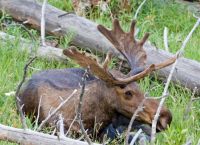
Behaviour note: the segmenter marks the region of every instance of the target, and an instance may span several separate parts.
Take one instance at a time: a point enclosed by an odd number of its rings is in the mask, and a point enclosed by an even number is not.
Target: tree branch
[[[172,78],[173,72],[174,72],[179,59],[183,54],[185,47],[187,43],[191,37],[196,28],[199,26],[200,22],[200,18],[199,18],[196,23],[193,27],[189,34],[187,36],[182,45],[180,49],[176,54],[177,58],[175,62],[172,66],[170,73],[167,79],[167,83],[165,85],[164,92],[163,90],[162,96],[163,98],[161,100],[155,115],[152,123],[151,141],[151,144],[154,144],[155,140],[156,129],[157,123],[161,109],[163,105],[166,98],[167,97],[163,97],[168,95],[167,94],[170,82]]]
[[[81,84],[82,82],[80,97],[78,98],[80,98],[77,111],[77,117],[76,117],[78,121],[82,132],[85,138],[89,145],[92,145],[92,142],[86,132],[83,125],[81,117],[81,110],[83,102],[83,97],[85,89],[85,84],[86,78],[88,74],[88,70],[86,70],[82,78]]]
[[[22,110],[22,106],[20,104],[20,99],[19,92],[25,80],[27,75],[28,67],[36,58],[37,57],[35,57],[31,58],[25,65],[24,68],[24,72],[23,77],[20,83],[17,88],[15,95],[16,97],[16,101],[17,109],[20,115],[21,122],[24,129],[27,129],[26,120]]]
[[[138,107],[134,113],[132,117],[128,126],[128,129],[126,135],[126,145],[129,145],[128,140],[129,140],[130,132],[132,128],[132,125],[138,114],[138,113],[143,111],[143,106],[146,99],[143,99],[143,100]]]
[[[42,46],[46,46],[45,39],[45,12],[47,0],[44,0],[42,5],[41,16],[41,42]]]

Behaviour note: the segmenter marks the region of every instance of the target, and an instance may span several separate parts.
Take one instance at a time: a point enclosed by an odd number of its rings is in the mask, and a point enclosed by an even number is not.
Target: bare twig
[[[134,136],[130,144],[130,145],[134,145],[134,144],[139,136],[142,132],[142,131],[141,127]]]
[[[184,51],[186,45],[196,28],[198,27],[200,23],[200,19],[198,19],[196,23],[190,32],[187,36],[182,45],[180,49],[176,54],[177,58],[171,69],[170,73],[167,79],[167,83],[165,85],[164,92],[163,90],[162,96],[166,96],[167,94],[169,85],[172,78],[173,72],[174,72],[179,59],[179,57],[181,57]],[[161,100],[156,113],[153,120],[152,125],[151,139],[151,143],[152,145],[155,141],[156,128],[158,119],[159,117],[160,112],[166,98],[167,97],[163,97]]]
[[[38,128],[37,131],[40,131],[47,121],[61,109],[61,106],[62,108],[64,104],[65,105],[73,96],[77,91],[77,89],[75,89],[69,97],[62,102],[60,104],[56,109],[52,111],[53,112],[49,114],[45,119],[45,121],[44,119]]]
[[[146,99],[143,99],[143,100],[138,107],[134,113],[130,121],[126,135],[126,145],[130,144],[128,142],[130,134],[131,128],[132,130],[132,125],[137,116],[139,112],[143,111],[144,106],[143,108],[143,106]]]
[[[24,72],[22,80],[18,86],[16,92],[15,97],[16,95],[16,103],[18,111],[20,115],[21,122],[24,129],[28,129],[27,128],[25,117],[23,113],[22,108],[20,104],[20,99],[19,92],[22,86],[25,81],[27,74],[28,66],[37,58],[35,57],[34,57],[30,59],[27,63],[24,68]]]
[[[189,102],[187,106],[186,107],[183,118],[184,120],[188,119],[189,113],[191,110],[192,103],[194,98],[195,92],[196,94],[197,87],[195,87],[192,94]]]
[[[62,30],[62,28],[57,28],[51,31],[52,33],[57,32]]]
[[[41,13],[41,42],[42,46],[46,46],[45,39],[45,12],[47,0],[44,0],[43,3]]]
[[[198,98],[193,98],[192,101],[200,100],[200,97],[196,97]]]
[[[114,17],[112,12],[109,6],[107,7],[108,9],[110,14],[111,20],[114,20]]]
[[[57,128],[55,127],[52,133],[51,134],[51,135],[55,135]]]
[[[164,46],[166,51],[169,52],[168,41],[168,28],[166,27],[165,26],[163,36],[164,42]]]
[[[67,136],[71,129],[71,128],[76,120],[77,120],[77,116],[75,116],[68,129],[65,135]]]
[[[40,96],[40,98],[37,112],[38,113],[37,116],[35,123],[34,131],[37,129],[38,125],[39,118],[40,114],[40,110],[41,106],[42,96]]]
[[[13,91],[5,93],[5,96],[14,96],[15,95],[15,91]]]
[[[59,119],[58,123],[59,127],[59,137],[60,139],[65,138],[64,130],[64,126],[62,114],[59,114]]]
[[[81,118],[81,110],[83,102],[83,97],[85,90],[85,84],[86,78],[88,74],[88,70],[86,70],[82,78],[82,83],[80,97],[78,98],[80,98],[77,111],[77,117],[76,117],[78,121],[82,132],[85,138],[89,145],[92,145],[92,142],[86,132],[83,125]]]
[[[135,16],[134,14],[134,19],[137,19],[138,14],[140,10],[146,1],[147,0],[144,0],[140,5],[136,11]]]

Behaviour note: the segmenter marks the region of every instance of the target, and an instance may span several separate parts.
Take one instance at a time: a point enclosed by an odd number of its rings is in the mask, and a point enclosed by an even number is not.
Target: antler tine
[[[150,34],[149,33],[145,33],[144,37],[139,41],[139,45],[143,46],[144,44],[147,40]]]
[[[114,35],[113,36],[113,31],[111,31],[107,29],[102,25],[98,25],[97,27],[100,32],[115,46],[118,46],[119,44],[119,43],[115,37],[113,37]]]
[[[166,60],[165,61],[158,64],[153,64],[151,65],[141,72],[137,74],[124,79],[119,79],[118,77],[118,81],[122,81],[120,82],[126,84],[133,82],[134,81],[140,80],[139,79],[143,78],[148,75],[152,72],[163,68],[168,66],[172,64],[176,61],[177,57],[176,56],[171,58],[170,58]]]
[[[118,82],[119,81],[124,84],[128,84],[134,81],[136,81],[142,78],[143,78],[148,75],[157,68],[156,67],[153,63],[152,65],[151,65],[143,71],[135,75],[131,76],[130,77],[121,79],[122,78],[118,78]]]
[[[113,22],[113,29],[114,33],[119,34],[124,33],[124,32],[121,27],[118,19],[114,19]]]
[[[109,69],[108,68],[108,65],[110,61],[112,58],[112,53],[110,52],[108,52],[106,56],[106,58],[103,64],[102,65],[105,70]]]
[[[133,20],[131,24],[130,31],[130,35],[132,36],[133,40],[134,42],[135,40],[134,36],[135,34],[135,26],[137,22],[136,20]]]
[[[155,70],[158,70],[168,66],[172,64],[176,61],[177,57],[176,56],[171,58],[170,58],[166,60],[165,61],[155,65]]]

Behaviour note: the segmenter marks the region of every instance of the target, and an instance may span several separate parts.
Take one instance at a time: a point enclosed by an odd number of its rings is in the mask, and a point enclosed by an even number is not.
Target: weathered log
[[[33,53],[34,52],[37,56],[37,57],[44,58],[49,60],[66,61],[67,57],[62,53],[62,49],[49,46],[41,46],[35,45],[29,40],[22,38],[20,38],[19,45],[20,50],[24,51],[28,51],[28,53]],[[2,39],[4,43],[8,42],[11,43],[17,38],[13,36],[0,31],[0,42]],[[32,52],[31,52],[31,48],[33,48],[33,52]],[[31,54],[33,55],[35,54]]]
[[[46,30],[47,32],[57,36],[63,36],[67,34],[73,33],[74,37],[72,41],[73,44],[84,48],[90,48],[91,50],[105,53],[109,50],[112,50],[115,54],[119,56],[119,54],[113,47],[113,46],[96,28],[97,24],[86,19],[75,15],[75,14],[65,12],[54,7],[49,4],[46,9]],[[26,21],[33,27],[38,29],[40,28],[41,8],[41,4],[37,3],[32,0],[27,1],[25,0],[0,0],[0,10],[4,10],[14,18],[19,21]],[[200,65],[197,61],[191,60],[185,58],[181,58],[176,68],[176,71],[173,76],[172,81],[183,86],[188,88],[192,90],[196,86],[198,89],[197,93],[200,94]],[[149,43],[146,43],[145,47],[148,56],[147,60],[147,64],[158,63],[174,55],[163,50],[157,49]],[[166,78],[168,75],[171,67],[167,67],[157,72],[159,78]]]
[[[58,138],[57,136],[46,134],[43,133],[30,130],[27,130],[15,128],[7,126],[0,124],[0,140],[2,140],[17,143],[27,145],[38,145],[42,144],[43,145],[88,145],[88,143],[86,142],[80,141],[65,137],[63,138]],[[92,143],[94,144],[92,145],[100,145],[98,144]]]

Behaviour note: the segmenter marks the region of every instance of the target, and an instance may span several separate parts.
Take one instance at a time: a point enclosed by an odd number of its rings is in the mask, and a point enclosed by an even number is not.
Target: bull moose
[[[148,75],[152,72],[170,65],[175,61],[175,58],[170,58],[167,60],[158,64],[153,64],[149,66],[146,66],[146,61],[147,55],[143,47],[144,44],[149,37],[149,33],[146,33],[142,39],[138,41],[134,36],[136,20],[133,20],[129,32],[124,32],[121,27],[118,20],[116,18],[113,22],[113,29],[109,30],[101,25],[97,26],[98,30],[103,34],[124,57],[127,61],[131,69],[129,73],[125,74],[117,70],[107,68],[112,56],[111,53],[108,53],[105,60],[102,65],[98,63],[96,59],[83,52],[78,51],[76,47],[72,46],[63,51],[64,55],[73,60],[83,68],[77,68],[55,69],[42,71],[32,76],[23,86],[20,92],[21,105],[24,104],[23,111],[27,114],[38,113],[37,110],[41,96],[42,98],[39,118],[40,122],[46,118],[51,110],[56,108],[63,100],[60,98],[67,99],[75,88],[79,91],[59,110],[59,114],[63,114],[65,127],[67,130],[76,115],[76,109],[79,102],[79,95],[81,89],[79,84],[85,72],[84,68],[89,68],[90,74],[86,77],[84,97],[82,107],[82,118],[85,129],[88,129],[88,132],[93,132],[94,123],[101,123],[100,131],[113,122],[113,118],[117,118],[118,114],[130,119],[140,103],[145,98],[143,93],[139,88],[136,81],[141,79]],[[159,104],[158,100],[147,98],[144,103],[144,110],[138,114],[136,120],[141,121],[147,124],[151,124]],[[161,131],[167,128],[167,126],[172,122],[172,116],[169,110],[163,105],[157,125],[157,130]],[[78,133],[80,129],[78,122],[75,122],[72,127],[71,130]],[[53,123],[57,117],[56,115],[48,121],[49,124]]]

